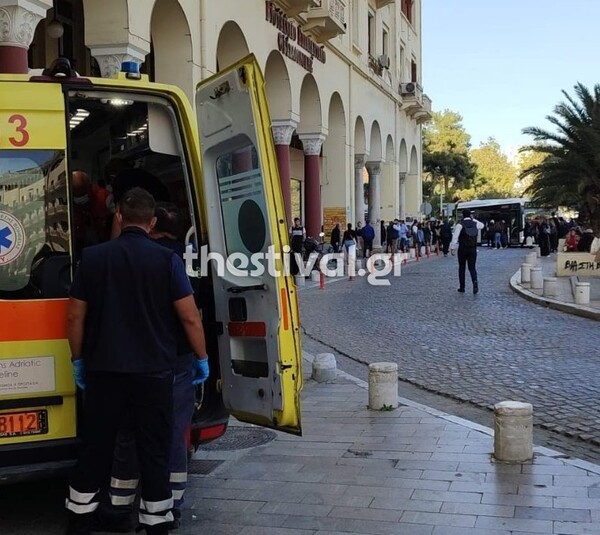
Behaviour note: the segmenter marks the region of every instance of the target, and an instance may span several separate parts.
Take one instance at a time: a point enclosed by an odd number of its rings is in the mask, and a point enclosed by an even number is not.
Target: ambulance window
[[[66,297],[70,282],[70,239],[64,152],[52,150],[0,150],[0,299],[24,299],[46,297]]]
[[[181,233],[175,238],[183,244],[187,237],[196,226],[195,201],[176,113],[173,106],[166,99],[142,94],[93,91],[74,91],[69,93],[70,153],[69,157],[74,205],[74,243],[76,257],[84,247],[105,241],[115,236],[113,217],[116,205],[127,190],[133,187],[142,187],[150,192],[157,201],[174,203],[179,209],[184,220]]]
[[[227,256],[235,252],[241,252],[249,256],[258,252],[265,252],[268,244],[267,235],[267,226],[264,183],[259,164],[256,148],[251,144],[247,144],[242,147],[220,155],[216,161],[216,169],[218,182]]]

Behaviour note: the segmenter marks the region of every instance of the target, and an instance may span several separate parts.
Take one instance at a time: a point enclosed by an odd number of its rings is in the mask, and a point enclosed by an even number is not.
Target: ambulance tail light
[[[202,428],[199,431],[199,442],[204,442],[216,439],[220,437],[225,433],[227,425],[225,424],[218,424],[218,425]]]

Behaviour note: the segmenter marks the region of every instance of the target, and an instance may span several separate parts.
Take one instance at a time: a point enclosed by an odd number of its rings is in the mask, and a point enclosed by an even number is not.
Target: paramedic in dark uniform
[[[476,268],[477,250],[478,232],[484,228],[484,224],[473,218],[469,209],[463,209],[463,219],[455,227],[450,247],[452,255],[454,255],[458,246],[459,280],[459,285],[458,292],[465,293],[465,273],[467,264],[470,273],[473,287],[473,293],[477,294],[479,289],[478,282],[478,277]]]
[[[67,534],[74,535],[90,533],[93,512],[98,508],[100,488],[108,487],[116,435],[125,415],[130,415],[139,459],[142,489],[139,516],[140,527],[153,535],[166,535],[173,518],[171,511],[173,504],[169,482],[169,456],[171,440],[173,393],[173,372],[176,356],[176,331],[178,323],[182,323],[193,351],[199,357],[193,365],[200,374],[209,375],[203,328],[183,262],[176,253],[154,242],[148,235],[155,222],[155,203],[152,195],[138,187],[125,193],[119,204],[117,216],[123,230],[119,238],[84,250],[72,285],[67,320],[67,329],[76,385],[85,390],[83,420],[84,424],[81,456],[72,474],[66,506],[70,513]]]
[[[203,381],[194,372],[194,354],[187,339],[183,326],[179,325],[176,332],[177,356],[174,372],[173,395],[173,429],[169,464],[171,489],[174,502],[173,511],[174,520],[169,527],[175,529],[180,526],[181,513],[187,481],[187,433],[189,429],[195,405],[195,387]],[[131,516],[137,492],[139,473],[134,437],[127,425],[119,434],[113,462],[112,474],[108,500],[102,501],[97,512],[96,524],[100,531],[127,531],[131,523]],[[157,202],[155,211],[156,223],[150,234],[153,240],[163,246],[172,250],[179,256],[183,258],[185,247],[184,242],[180,239],[183,229],[183,219],[177,206],[173,203]]]

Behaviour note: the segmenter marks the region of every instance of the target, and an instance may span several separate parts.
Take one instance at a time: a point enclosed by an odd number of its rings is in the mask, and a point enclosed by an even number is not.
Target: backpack
[[[473,220],[463,220],[461,224],[462,224],[462,229],[460,239],[460,243],[465,246],[470,247],[477,247],[478,232],[477,225]]]

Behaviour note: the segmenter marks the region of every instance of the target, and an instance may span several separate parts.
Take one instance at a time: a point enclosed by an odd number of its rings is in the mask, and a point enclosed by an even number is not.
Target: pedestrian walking
[[[290,229],[289,233],[290,237],[291,255],[290,269],[291,275],[297,275],[299,272],[299,267],[297,259],[297,254],[302,255],[303,247],[306,236],[305,228],[301,224],[300,218],[296,217],[294,220],[294,224]]]
[[[397,242],[399,237],[399,233],[397,229],[397,220],[390,221],[386,229],[386,253],[394,254],[396,251]]]
[[[352,223],[347,223],[347,229],[344,233],[343,238],[343,242],[344,252],[346,256],[348,268],[349,278],[350,282],[354,280],[353,276],[354,268],[353,264],[356,258],[356,232],[352,228]]]
[[[364,257],[368,259],[371,255],[373,250],[373,242],[375,237],[375,233],[374,229],[370,223],[370,220],[366,220],[366,223],[362,230],[362,237],[364,245]]]
[[[341,239],[341,232],[339,224],[337,222],[331,232],[331,238],[330,242],[332,246],[334,254],[335,253],[339,253],[340,249]]]
[[[451,246],[452,256],[456,253],[458,247],[459,281],[459,285],[458,292],[465,293],[465,277],[467,264],[470,274],[473,287],[473,293],[477,294],[479,290],[478,279],[476,267],[477,251],[478,231],[484,229],[484,224],[472,218],[470,210],[464,208],[462,221],[455,226]]]
[[[442,250],[445,257],[447,257],[449,251],[449,247],[452,240],[452,226],[447,218],[445,217],[440,229],[440,237],[442,244]]]
[[[141,530],[153,535],[166,535],[171,522],[173,502],[169,480],[169,457],[172,439],[173,371],[176,365],[177,343],[175,332],[181,323],[195,357],[193,363],[195,376],[202,380],[209,376],[203,328],[183,262],[176,253],[150,239],[149,232],[155,222],[155,203],[151,193],[136,187],[125,193],[119,203],[116,216],[122,232],[117,239],[84,250],[72,285],[68,311],[67,328],[76,384],[85,391],[83,413],[84,426],[81,455],[72,473],[66,505],[69,513],[68,535],[86,535],[91,532],[94,514],[99,504],[99,490],[108,487],[117,433],[128,417],[134,434],[140,465],[142,491],[138,518]]]

